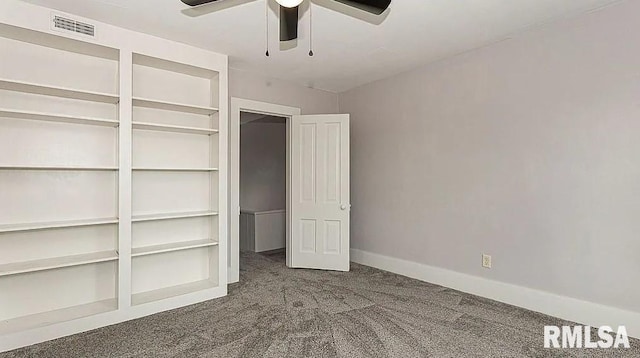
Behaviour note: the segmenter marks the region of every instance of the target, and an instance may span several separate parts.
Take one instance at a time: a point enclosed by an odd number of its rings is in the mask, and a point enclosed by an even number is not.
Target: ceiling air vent
[[[90,24],[85,23],[57,15],[53,15],[53,25],[54,29],[73,32],[85,35],[95,37],[95,26]]]

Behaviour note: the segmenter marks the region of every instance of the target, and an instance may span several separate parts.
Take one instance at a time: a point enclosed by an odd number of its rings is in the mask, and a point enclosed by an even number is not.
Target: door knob
[[[349,207],[347,205],[341,205],[341,210],[345,210]]]

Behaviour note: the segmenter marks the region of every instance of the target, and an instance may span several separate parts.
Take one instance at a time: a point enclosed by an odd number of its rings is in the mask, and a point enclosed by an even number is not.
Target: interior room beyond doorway
[[[282,117],[241,111],[240,121],[240,251],[263,252],[285,249],[286,231],[286,118]]]

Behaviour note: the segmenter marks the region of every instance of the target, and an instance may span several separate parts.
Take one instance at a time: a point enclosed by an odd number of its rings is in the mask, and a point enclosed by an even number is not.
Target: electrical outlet
[[[482,266],[485,268],[489,268],[489,270],[492,266],[492,259],[490,255],[484,254],[482,256]]]

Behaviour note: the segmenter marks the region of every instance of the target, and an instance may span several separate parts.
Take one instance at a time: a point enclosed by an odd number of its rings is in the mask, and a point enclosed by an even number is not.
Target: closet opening
[[[240,250],[283,257],[284,259],[286,246],[287,179],[287,138],[286,117],[244,111],[240,112],[240,209],[239,228]]]

